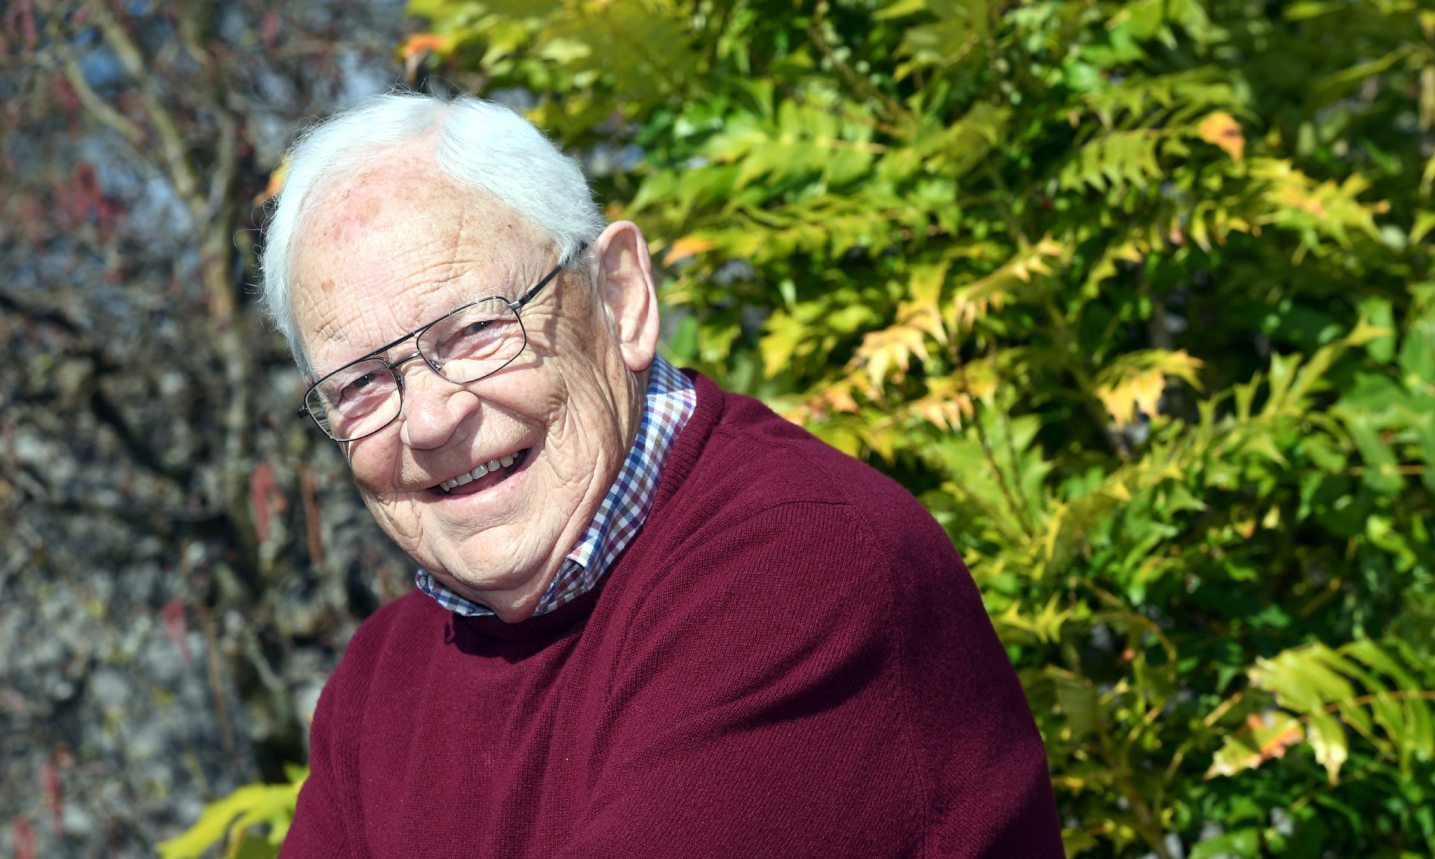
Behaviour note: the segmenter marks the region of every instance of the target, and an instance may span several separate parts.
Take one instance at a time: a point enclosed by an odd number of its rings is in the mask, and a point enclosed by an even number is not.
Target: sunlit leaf
[[[1198,373],[1204,363],[1183,350],[1171,351],[1146,350],[1122,355],[1103,371],[1097,382],[1096,394],[1115,421],[1126,423],[1134,422],[1143,414],[1153,416],[1159,412],[1158,405],[1169,379],[1179,378],[1196,387],[1200,385]]]
[[[1217,111],[1208,115],[1198,126],[1198,135],[1204,140],[1222,149],[1236,162],[1240,162],[1243,157],[1246,143],[1244,135],[1239,124],[1230,114],[1223,111]]]

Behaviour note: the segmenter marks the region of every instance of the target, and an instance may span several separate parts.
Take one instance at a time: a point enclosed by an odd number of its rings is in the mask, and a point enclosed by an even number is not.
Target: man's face
[[[363,499],[384,530],[417,562],[451,589],[492,608],[509,622],[526,618],[600,504],[631,443],[640,411],[640,380],[626,363],[611,309],[600,302],[586,271],[566,269],[520,312],[529,339],[523,353],[503,370],[472,384],[452,385],[419,361],[403,363],[403,412],[396,421],[377,434],[343,445]],[[513,300],[558,264],[551,243],[537,228],[484,194],[454,185],[423,158],[399,158],[322,189],[314,199],[294,253],[293,311],[314,373],[321,376],[468,302],[495,294]],[[499,469],[447,492],[440,486],[497,460]],[[414,353],[409,339],[384,356],[393,362]]]

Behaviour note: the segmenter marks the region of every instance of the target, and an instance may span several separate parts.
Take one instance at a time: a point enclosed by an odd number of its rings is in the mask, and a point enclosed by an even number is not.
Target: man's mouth
[[[512,455],[499,458],[479,465],[469,472],[442,482],[431,490],[444,495],[468,495],[483,491],[503,481],[522,468],[528,457],[531,449],[523,449]]]

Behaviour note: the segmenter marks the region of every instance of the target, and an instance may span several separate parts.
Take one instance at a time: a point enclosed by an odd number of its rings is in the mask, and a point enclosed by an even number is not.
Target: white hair
[[[284,336],[297,363],[307,371],[308,363],[293,316],[291,263],[296,242],[315,191],[381,159],[383,149],[429,137],[434,164],[457,183],[483,191],[538,226],[554,242],[558,258],[567,265],[583,246],[595,240],[605,223],[577,162],[566,156],[533,125],[504,106],[468,96],[444,99],[417,93],[392,93],[374,97],[309,129],[289,150],[287,171],[267,231],[261,258],[261,301],[279,333]]]

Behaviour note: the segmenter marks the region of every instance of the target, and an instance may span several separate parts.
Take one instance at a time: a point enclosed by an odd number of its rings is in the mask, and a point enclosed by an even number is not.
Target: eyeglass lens
[[[417,340],[417,349],[436,371],[451,383],[464,384],[476,381],[504,367],[522,352],[526,339],[518,314],[501,298],[486,299],[448,314],[421,331]],[[336,441],[352,440],[376,432],[397,418],[402,406],[402,393],[397,371],[382,359],[374,358],[353,363],[320,381],[306,396],[306,406],[320,426]]]

